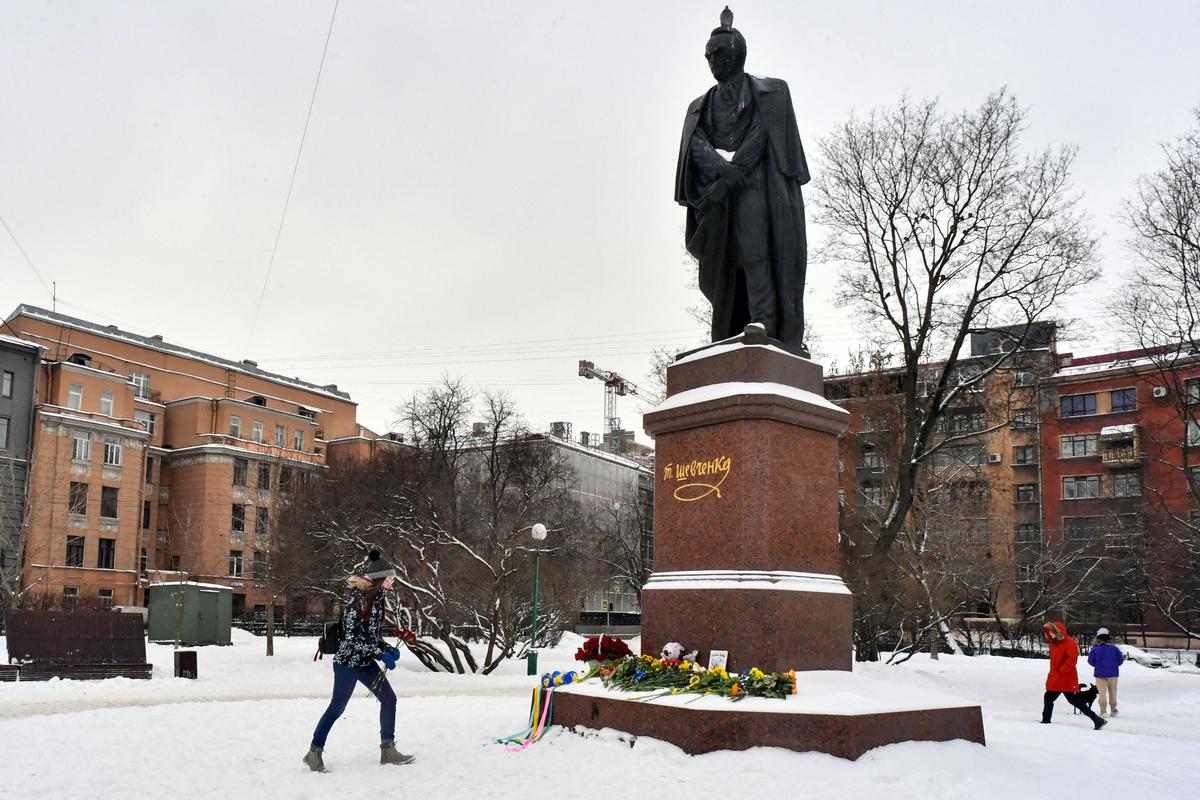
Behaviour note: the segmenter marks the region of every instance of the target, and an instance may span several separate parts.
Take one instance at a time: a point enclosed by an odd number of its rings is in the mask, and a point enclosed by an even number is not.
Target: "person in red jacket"
[[[1094,713],[1078,693],[1079,685],[1076,664],[1078,657],[1078,647],[1076,641],[1068,635],[1065,626],[1062,622],[1045,623],[1043,630],[1050,645],[1050,670],[1046,681],[1042,719],[1042,724],[1050,724],[1054,702],[1060,694],[1065,695],[1069,703],[1093,721],[1096,730],[1101,729],[1107,722]]]

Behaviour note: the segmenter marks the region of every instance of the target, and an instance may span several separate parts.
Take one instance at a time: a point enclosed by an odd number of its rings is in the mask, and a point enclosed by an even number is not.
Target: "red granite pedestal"
[[[712,650],[727,650],[729,672],[755,666],[767,671],[851,670],[852,663],[852,596],[839,575],[837,482],[838,434],[846,428],[849,414],[823,398],[821,366],[749,326],[744,334],[681,356],[669,367],[667,399],[644,418],[647,432],[655,437],[655,571],[642,591],[642,652],[657,655],[668,641],[699,651],[698,662],[707,664]],[[612,728],[671,741],[691,753],[765,745],[828,752],[854,759],[868,748],[896,741],[962,738],[983,743],[982,721],[979,707],[899,708],[870,714],[871,702],[857,702],[862,713],[843,713],[771,712],[643,703],[581,687],[556,693],[554,724]]]

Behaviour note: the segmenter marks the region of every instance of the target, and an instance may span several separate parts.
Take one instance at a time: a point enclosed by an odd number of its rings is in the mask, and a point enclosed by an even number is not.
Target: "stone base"
[[[642,590],[641,652],[658,657],[664,644],[673,640],[698,651],[698,663],[709,664],[711,649],[728,651],[728,669],[734,673],[754,666],[771,673],[790,670],[851,670],[852,596],[838,575],[775,571],[702,570],[677,572],[656,572]]]
[[[609,691],[591,683],[556,690],[551,724],[568,728],[611,729],[670,742],[692,755],[721,750],[742,750],[754,747],[778,747],[802,752],[814,751],[854,760],[873,748],[905,741],[947,741],[958,739],[985,744],[980,706],[913,707],[913,702],[880,702],[878,711],[868,711],[863,703],[849,698],[848,706],[859,708],[845,713],[831,713],[827,707],[847,700],[844,692],[829,691],[823,702],[807,703],[794,697],[784,700],[749,698],[739,702],[720,697],[675,696],[645,701],[643,695]],[[871,682],[875,693],[886,689],[887,685]],[[814,672],[800,674],[802,683]]]

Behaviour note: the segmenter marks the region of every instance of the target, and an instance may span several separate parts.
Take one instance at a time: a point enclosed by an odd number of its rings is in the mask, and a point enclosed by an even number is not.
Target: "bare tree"
[[[288,506],[279,527],[280,558],[309,565],[305,582],[310,590],[338,596],[343,591],[336,576],[344,576],[372,545],[383,549],[398,569],[397,592],[403,598],[405,622],[422,635],[412,650],[430,670],[489,673],[505,659],[528,651],[535,559],[540,556],[539,645],[555,641],[577,612],[586,583],[586,572],[579,569],[586,540],[573,494],[574,473],[549,442],[528,432],[511,402],[503,395],[484,393],[479,400],[458,381],[449,381],[412,398],[401,410],[416,443],[409,451],[336,466],[327,478]],[[528,535],[531,525],[541,521],[551,529],[551,537],[539,546]],[[481,659],[470,646],[472,641],[484,643]]]
[[[642,589],[653,571],[653,519],[652,496],[643,480],[652,481],[652,476],[644,475],[637,481],[628,483],[621,499],[609,504],[602,504],[591,516],[589,523],[593,538],[599,545],[598,559],[607,572],[602,582],[606,584],[617,582],[633,589],[640,605]]]
[[[996,370],[1005,369],[1026,341],[1022,332],[977,372],[966,376],[959,370],[972,333],[1012,326],[1025,331],[1047,316],[1066,292],[1094,278],[1095,241],[1069,190],[1073,148],[1022,155],[1020,147],[1026,112],[1002,90],[988,97],[978,109],[947,116],[933,100],[916,105],[905,98],[895,108],[876,111],[866,119],[853,118],[821,142],[825,170],[817,190],[818,218],[829,234],[821,257],[844,266],[839,302],[858,311],[875,328],[876,346],[896,357],[900,389],[898,457],[886,511],[880,518],[874,553],[889,551],[901,533],[914,500],[922,469],[937,450],[953,443],[955,437],[935,438],[935,429],[970,387]],[[921,374],[929,363],[940,364],[933,374]]]
[[[1130,233],[1129,246],[1136,263],[1112,310],[1123,333],[1143,352],[1139,363],[1130,364],[1131,374],[1167,389],[1178,424],[1156,432],[1143,487],[1146,494],[1147,536],[1141,555],[1147,598],[1173,628],[1190,637],[1200,637],[1200,519],[1192,512],[1200,503],[1200,107],[1194,111],[1196,126],[1173,141],[1162,144],[1165,166],[1138,179],[1135,197],[1124,205],[1125,220]],[[1184,503],[1172,487],[1185,487]]]

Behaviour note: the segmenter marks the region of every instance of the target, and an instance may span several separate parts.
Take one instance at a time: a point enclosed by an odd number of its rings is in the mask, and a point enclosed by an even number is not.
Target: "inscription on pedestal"
[[[684,463],[671,463],[663,466],[663,480],[677,482],[672,494],[675,500],[683,502],[694,502],[712,496],[719,499],[721,495],[720,487],[729,476],[733,463],[729,456],[722,455],[706,460],[694,460]]]

